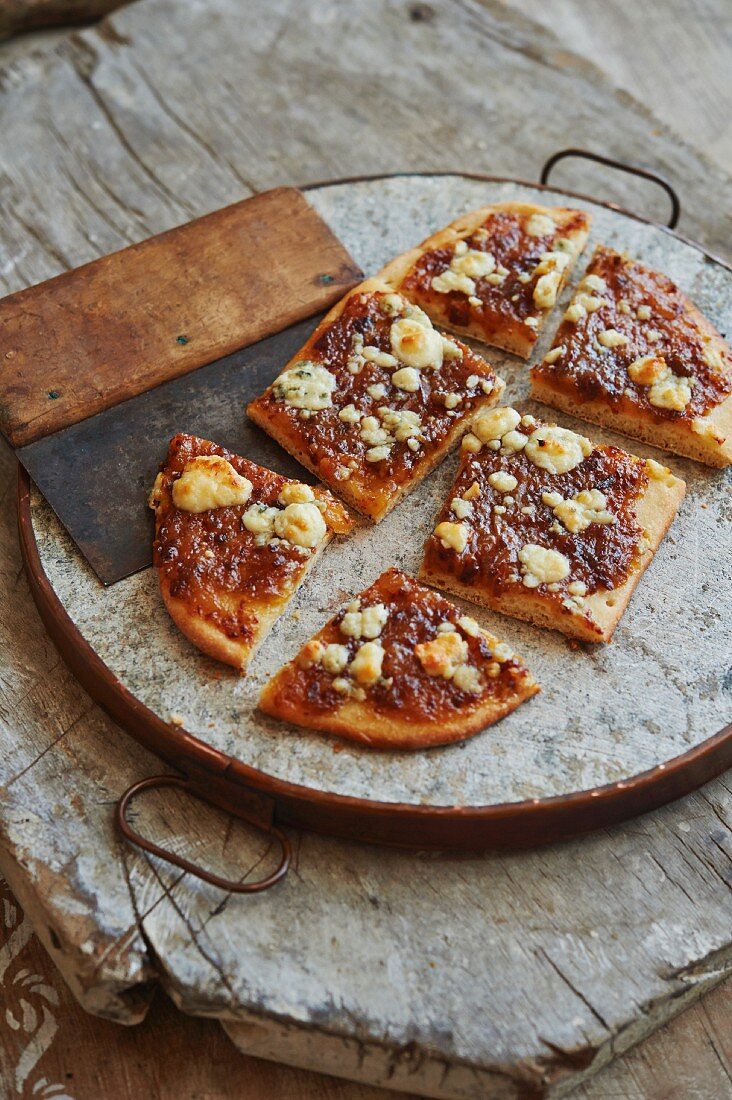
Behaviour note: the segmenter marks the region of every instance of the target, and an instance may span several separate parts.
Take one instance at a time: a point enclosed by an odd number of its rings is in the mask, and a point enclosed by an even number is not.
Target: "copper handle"
[[[288,873],[291,857],[291,845],[286,835],[272,824],[267,830],[250,821],[255,827],[276,837],[282,849],[282,857],[278,866],[269,876],[256,882],[246,883],[229,880],[203,868],[181,856],[165,849],[137,833],[127,821],[126,812],[133,799],[145,790],[167,787],[176,787],[197,798],[203,800],[198,792],[191,787],[187,779],[174,775],[160,775],[141,780],[129,787],[119,799],[116,809],[116,824],[127,841],[146,851],[223,890],[240,894],[262,892],[278,882]]]
[[[667,225],[671,229],[675,228],[678,222],[681,210],[681,204],[676,191],[668,180],[654,172],[637,166],[627,164],[610,157],[579,148],[567,148],[554,153],[545,163],[540,173],[540,184],[546,184],[553,168],[558,162],[566,158],[574,157],[593,161],[626,173],[637,176],[655,183],[664,190],[669,197],[671,204],[671,212]]]

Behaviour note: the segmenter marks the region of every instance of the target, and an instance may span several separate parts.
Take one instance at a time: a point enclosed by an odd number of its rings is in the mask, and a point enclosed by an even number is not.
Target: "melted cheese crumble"
[[[230,462],[221,456],[198,456],[187,463],[181,476],[174,482],[172,488],[172,496],[174,507],[193,513],[198,513],[215,508],[243,504],[249,500],[253,486],[249,480],[238,474]]]
[[[369,606],[362,610],[357,601],[349,606],[340,624],[340,630],[344,635],[358,639],[364,638],[372,640],[378,638],[388,618],[388,609],[381,603]]]
[[[604,347],[608,348],[612,348],[624,346],[629,342],[626,335],[613,328],[610,328],[599,333],[598,338],[599,343]]]
[[[294,408],[317,411],[330,407],[332,403],[332,392],[336,385],[336,378],[324,367],[306,359],[295,364],[280,375],[273,384],[273,394],[277,399]]]
[[[430,324],[428,328],[421,319],[406,317],[393,322],[390,331],[390,338],[392,349],[398,361],[412,368],[423,369],[431,367],[438,370],[443,364],[444,346],[441,336]],[[388,365],[398,366],[397,361]]]
[[[349,672],[356,680],[360,684],[367,686],[374,684],[381,677],[384,655],[384,649],[378,641],[368,641],[361,645],[349,666]]]
[[[310,486],[300,483],[291,483],[284,486],[278,498],[278,502],[284,506],[295,503],[303,503],[315,500],[315,494]]]
[[[449,521],[443,521],[436,526],[435,530],[435,534],[440,540],[445,549],[452,549],[461,554],[467,545],[468,533],[464,524],[460,523],[453,523]]]
[[[523,585],[529,588],[535,588],[542,584],[557,583],[567,578],[570,571],[570,563],[566,556],[557,551],[549,549],[533,544],[526,544],[519,552],[518,556],[522,566],[523,578]]]
[[[278,536],[297,546],[311,548],[317,545],[327,534],[327,528],[321,512],[314,503],[310,502],[290,504],[274,518],[274,530]]]
[[[542,498],[545,503],[550,503],[549,498],[552,497],[551,505],[555,516],[571,533],[579,533],[583,531],[593,523],[611,524],[616,522],[617,517],[607,510],[607,498],[602,492],[596,489],[579,491],[574,497],[567,499],[562,498],[560,494],[543,494]]]
[[[575,468],[592,452],[592,444],[588,439],[568,429],[555,426],[544,426],[536,429],[530,437],[525,447],[525,453],[533,464],[553,474],[563,474]]]
[[[525,225],[525,231],[527,235],[534,237],[546,236],[554,233],[556,229],[556,225],[553,219],[549,215],[542,213],[534,213],[528,219]]]

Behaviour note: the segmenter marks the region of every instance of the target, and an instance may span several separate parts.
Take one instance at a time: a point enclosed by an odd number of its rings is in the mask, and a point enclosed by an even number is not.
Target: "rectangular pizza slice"
[[[504,406],[488,412],[475,423],[474,432],[464,438],[459,473],[426,546],[420,577],[429,583],[490,608],[587,641],[609,641],[645,568],[649,565],[685,494],[685,483],[654,460],[642,460],[614,446],[597,445],[569,429],[542,422]]]
[[[732,463],[732,353],[713,325],[671,280],[621,253],[599,245],[558,330],[551,351],[532,370],[532,395],[541,401],[586,420],[592,421],[674,452],[720,468]]]
[[[162,597],[170,615],[183,634],[203,652],[244,672],[253,654],[333,535],[348,533],[354,525],[346,509],[325,490],[291,481],[211,442],[182,433],[171,440],[167,459],[156,479],[149,501],[155,513],[154,565],[157,571]]]
[[[377,278],[362,284],[338,303],[268,389],[248,406],[249,417],[356,509],[378,522],[444,458],[478,413],[496,403],[505,385],[488,364],[464,343],[441,335],[422,311]]]
[[[391,262],[380,275],[430,316],[434,322],[450,330],[528,358],[577,257],[586,245],[591,217],[583,211],[518,202],[506,202],[483,208],[463,216]]]
[[[390,569],[344,608],[306,644],[294,660],[278,672],[263,689],[258,706],[268,714],[304,727],[330,732],[376,749],[420,749],[465,739],[501,718],[539,690],[528,670],[512,650],[445,599],[397,569]]]

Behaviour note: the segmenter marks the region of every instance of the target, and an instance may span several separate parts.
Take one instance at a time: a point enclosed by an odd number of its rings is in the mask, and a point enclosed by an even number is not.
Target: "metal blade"
[[[101,581],[107,586],[152,564],[153,514],[147,506],[147,498],[171,437],[180,431],[204,437],[288,476],[303,477],[303,468],[245,416],[246,403],[262,392],[313,331],[320,318],[311,318],[264,340],[18,450],[17,455]]]

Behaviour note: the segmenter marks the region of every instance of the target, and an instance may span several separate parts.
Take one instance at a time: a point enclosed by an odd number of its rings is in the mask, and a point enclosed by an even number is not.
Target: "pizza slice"
[[[269,388],[248,406],[249,417],[356,509],[378,522],[443,459],[479,412],[495,404],[505,386],[488,364],[467,346],[436,331],[425,314],[380,280],[371,278],[339,302]]]
[[[326,491],[289,480],[213,443],[190,435],[180,434],[171,439],[167,459],[157,477],[148,502],[155,512],[154,565],[157,569],[162,597],[171,617],[185,636],[204,653],[244,671],[256,650],[332,536],[349,532],[353,523],[345,508]]]
[[[532,371],[532,395],[541,401],[586,420],[592,421],[709,465],[721,467],[732,463],[732,353],[713,325],[671,280],[618,252],[599,245],[566,312],[550,352]]]
[[[518,656],[447,600],[393,567],[342,610],[306,644],[294,660],[279,671],[262,690],[258,706],[268,714],[305,727],[326,731],[380,749],[419,749],[465,739],[508,714],[540,689]]]
[[[649,565],[685,494],[685,483],[654,460],[642,460],[614,446],[601,446],[566,428],[540,422],[505,406],[486,413],[463,441],[460,470],[426,547],[420,577],[429,583],[490,608],[589,642],[609,641],[645,568]]]
[[[463,216],[425,240],[421,245],[391,262],[380,275],[430,316],[434,322],[455,332],[528,358],[576,259],[586,245],[591,215],[571,208],[546,207],[522,202],[506,202],[483,208]]]

